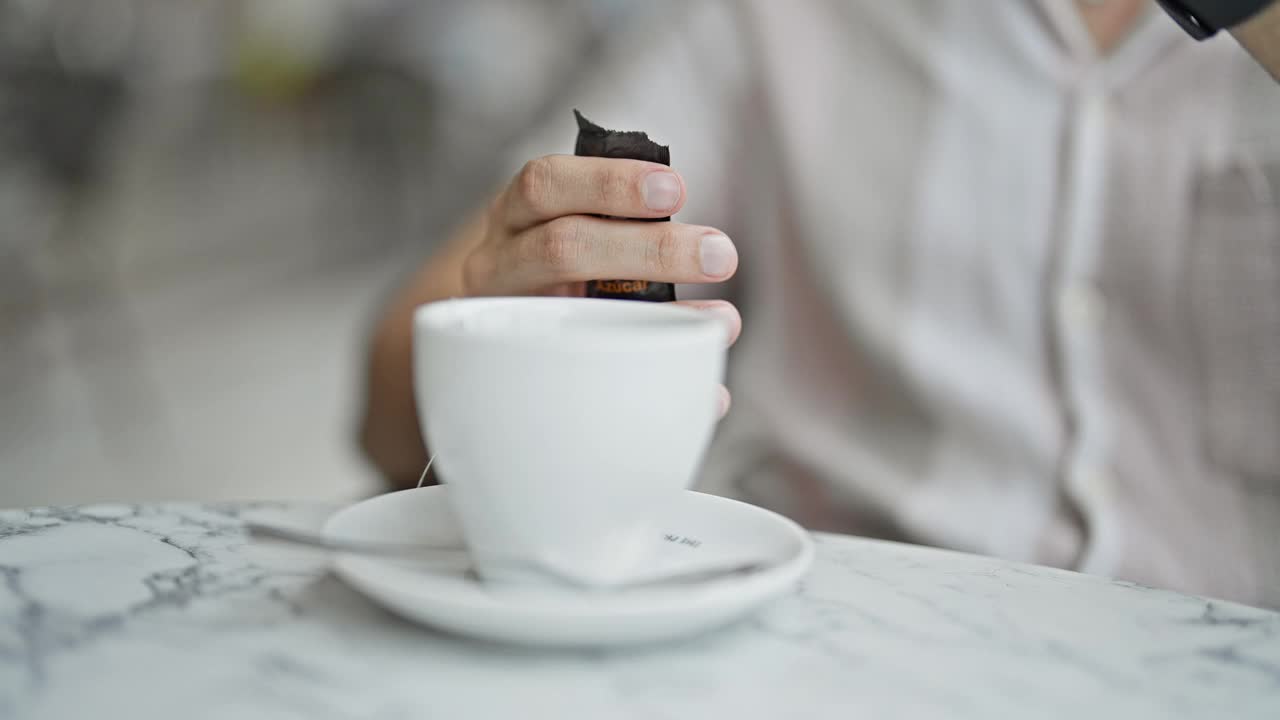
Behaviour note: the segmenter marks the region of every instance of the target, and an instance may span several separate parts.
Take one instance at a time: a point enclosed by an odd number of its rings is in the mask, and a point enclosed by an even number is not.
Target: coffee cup
[[[671,304],[575,298],[477,298],[437,301],[417,308],[414,319],[414,387],[423,433],[478,572],[486,582],[511,585],[547,585],[555,574],[602,586],[623,582],[661,542],[663,513],[691,486],[716,426],[728,329],[710,314]]]

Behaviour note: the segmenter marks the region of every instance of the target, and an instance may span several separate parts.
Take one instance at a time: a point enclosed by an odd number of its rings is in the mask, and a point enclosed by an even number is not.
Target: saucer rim
[[[770,562],[766,568],[744,576],[732,576],[676,586],[656,586],[600,592],[526,592],[520,587],[495,589],[451,574],[431,575],[384,559],[335,554],[332,567],[337,575],[363,595],[385,604],[379,593],[394,593],[425,608],[432,607],[452,613],[514,612],[535,619],[588,623],[603,620],[651,619],[662,615],[681,615],[711,611],[726,603],[725,594],[731,590],[759,596],[749,607],[757,607],[793,588],[813,564],[816,548],[811,534],[791,519],[767,509],[731,498],[688,489],[681,499],[694,498],[731,512],[761,513],[780,526],[796,544],[795,552],[782,559]],[[415,493],[442,503],[447,485],[402,490],[366,499],[335,512],[324,522],[323,533],[330,534],[354,508],[373,503],[394,502]]]

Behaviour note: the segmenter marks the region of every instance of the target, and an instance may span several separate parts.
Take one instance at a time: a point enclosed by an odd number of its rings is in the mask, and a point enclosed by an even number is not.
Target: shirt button
[[[1064,322],[1073,327],[1080,328],[1095,328],[1103,322],[1105,314],[1105,303],[1100,292],[1090,285],[1078,285],[1065,290],[1060,299],[1060,310]]]

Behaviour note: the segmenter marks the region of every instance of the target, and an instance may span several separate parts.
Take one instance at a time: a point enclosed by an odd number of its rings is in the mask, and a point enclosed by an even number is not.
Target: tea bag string
[[[416,487],[421,488],[434,461],[437,454],[433,453],[430,457],[421,475]]]

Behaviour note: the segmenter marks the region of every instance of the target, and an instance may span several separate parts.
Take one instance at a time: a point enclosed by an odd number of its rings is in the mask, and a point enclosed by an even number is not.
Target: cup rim
[[[688,307],[665,303],[593,298],[539,297],[485,297],[481,298],[453,298],[425,303],[415,308],[413,320],[415,334],[466,342],[498,343],[509,346],[549,346],[554,348],[579,350],[600,347],[613,350],[697,345],[709,342],[724,345],[728,339],[728,329],[714,316]],[[553,314],[558,312],[597,316],[588,330],[569,328],[564,332],[512,333],[498,328],[464,327],[458,320],[467,316],[505,307],[536,308],[540,312]]]

